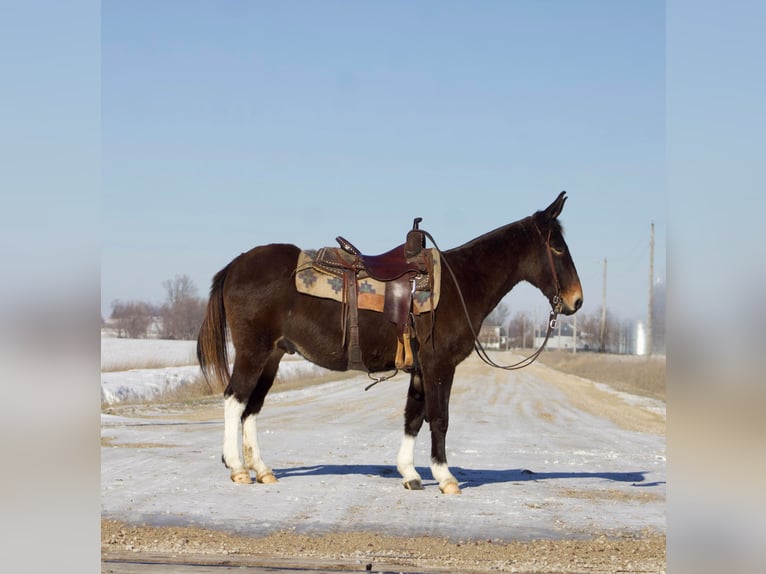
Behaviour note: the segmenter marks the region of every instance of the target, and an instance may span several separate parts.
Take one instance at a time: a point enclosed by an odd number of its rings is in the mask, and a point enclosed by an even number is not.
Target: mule
[[[222,460],[236,483],[252,483],[251,470],[260,484],[278,481],[262,458],[257,439],[256,418],[273,383],[281,359],[285,353],[297,353],[313,363],[330,370],[346,371],[349,359],[340,318],[341,303],[299,293],[295,286],[295,271],[300,249],[292,244],[271,244],[253,248],[237,257],[213,277],[207,309],[198,337],[197,356],[206,378],[224,390],[224,435]],[[582,287],[558,220],[566,200],[564,191],[545,209],[476,238],[441,255],[452,272],[443,274],[439,306],[432,312],[414,316],[418,360],[410,375],[404,415],[404,435],[397,456],[397,467],[406,489],[422,490],[422,480],[414,465],[415,440],[425,420],[429,423],[431,436],[431,470],[443,494],[460,494],[458,482],[448,469],[445,444],[449,420],[449,400],[456,366],[473,352],[475,337],[484,319],[516,284],[525,280],[540,290],[559,313],[572,314],[582,306]],[[359,310],[359,342],[364,365],[371,372],[393,371],[397,340],[394,325],[377,312]],[[235,353],[231,375],[228,368],[227,325]]]

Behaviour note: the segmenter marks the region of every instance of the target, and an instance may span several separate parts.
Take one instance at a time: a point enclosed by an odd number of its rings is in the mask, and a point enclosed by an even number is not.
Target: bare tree
[[[534,329],[533,322],[528,314],[523,312],[517,312],[509,321],[507,326],[509,342],[509,347],[523,348],[533,346],[534,342]]]
[[[484,324],[488,326],[500,326],[504,325],[508,316],[510,311],[505,303],[501,301],[489,314],[484,321]]]
[[[166,302],[170,307],[186,299],[196,297],[197,293],[197,288],[191,278],[185,275],[177,275],[171,280],[167,280],[162,283],[166,291]]]
[[[579,341],[588,349],[601,352],[618,353],[628,352],[630,347],[631,331],[632,324],[621,319],[607,308],[602,340],[601,332],[602,320],[602,309],[598,308],[589,314],[578,314],[577,325],[577,336]]]
[[[163,282],[167,295],[166,302],[161,311],[162,321],[162,337],[172,339],[183,339],[190,340],[196,337],[203,319],[205,310],[205,301],[196,296],[197,289],[192,280],[186,275],[177,275],[174,279]]]
[[[579,313],[577,321],[578,331],[577,335],[580,343],[588,350],[598,350],[601,344],[600,337],[601,311],[600,309],[588,314]]]
[[[112,311],[111,318],[117,331],[118,337],[143,338],[147,336],[148,330],[152,323],[155,310],[148,303],[136,301],[126,302],[115,300],[112,304]]]

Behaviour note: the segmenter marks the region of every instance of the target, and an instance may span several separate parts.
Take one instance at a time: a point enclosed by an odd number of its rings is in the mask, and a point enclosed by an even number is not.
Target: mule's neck
[[[447,259],[457,277],[461,290],[473,293],[473,297],[465,297],[473,322],[480,322],[495,308],[502,299],[515,285],[525,280],[535,284],[536,254],[541,239],[531,216],[489,232],[445,253]]]

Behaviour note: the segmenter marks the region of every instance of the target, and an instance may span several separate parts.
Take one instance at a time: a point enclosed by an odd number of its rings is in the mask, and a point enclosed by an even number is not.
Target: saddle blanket
[[[317,250],[303,250],[299,255],[295,273],[297,290],[302,293],[343,302],[343,278],[339,276],[317,269],[313,264],[317,254]],[[431,290],[420,290],[419,286],[413,295],[413,314],[419,314],[429,312],[437,308],[439,298],[441,271],[440,260],[438,252],[432,249],[427,249],[431,262],[432,273]],[[357,275],[358,297],[358,308],[382,312],[384,307],[386,283],[369,277],[360,278]]]

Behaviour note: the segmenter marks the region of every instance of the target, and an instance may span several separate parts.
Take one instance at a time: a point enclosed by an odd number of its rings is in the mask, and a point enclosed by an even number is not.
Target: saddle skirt
[[[324,247],[319,250],[305,250],[300,252],[296,267],[295,278],[296,289],[300,292],[312,296],[330,299],[344,303],[343,274],[345,270],[354,269],[355,256],[339,248]],[[412,312],[417,315],[435,310],[438,304],[441,279],[441,268],[439,253],[433,249],[422,249],[428,261],[429,274],[422,274],[417,277],[412,302]],[[364,269],[356,269],[358,299],[357,308],[383,312],[384,308],[386,290],[390,283],[377,280],[368,275]]]

